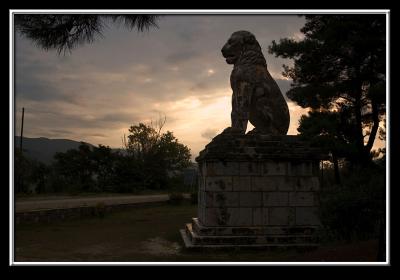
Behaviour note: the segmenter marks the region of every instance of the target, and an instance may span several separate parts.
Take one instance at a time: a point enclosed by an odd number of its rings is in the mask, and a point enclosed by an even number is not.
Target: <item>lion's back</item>
[[[253,71],[254,75],[255,89],[253,90],[257,90],[257,87],[262,87],[264,93],[260,96],[255,96],[251,110],[260,110],[261,107],[268,111],[268,115],[272,116],[272,120],[265,120],[264,122],[271,122],[265,125],[270,125],[272,130],[274,131],[273,134],[286,134],[288,130],[290,121],[290,116],[288,106],[279,87],[268,71],[266,66],[255,66]],[[263,125],[263,120],[260,119],[265,115],[264,112],[255,112],[251,115],[256,116],[250,121],[257,129],[257,123],[259,127]],[[257,106],[261,101],[263,106]],[[254,120],[255,117],[258,120]]]

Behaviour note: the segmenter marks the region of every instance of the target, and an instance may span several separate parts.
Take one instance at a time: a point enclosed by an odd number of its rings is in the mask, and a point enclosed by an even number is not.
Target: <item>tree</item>
[[[346,127],[340,119],[340,114],[336,112],[322,111],[324,112],[312,111],[307,115],[303,115],[300,120],[298,130],[303,138],[310,140],[313,145],[317,145],[331,152],[334,169],[335,180],[336,184],[340,184],[341,182],[339,171],[339,159],[349,155],[349,150],[351,149],[351,145],[346,137],[344,132]]]
[[[56,153],[54,157],[56,161],[54,165],[56,173],[61,177],[61,181],[65,182],[66,187],[71,191],[92,191],[95,184],[93,178],[93,163],[91,159],[91,149],[89,145],[83,142],[82,142],[78,149],[72,149],[67,151],[63,153]]]
[[[100,144],[98,147],[93,147],[90,155],[90,159],[93,172],[96,177],[96,184],[99,191],[108,191],[112,189],[114,182],[114,177],[116,165],[116,162],[120,155],[118,153],[114,153],[109,146],[105,146]]]
[[[167,188],[168,178],[190,165],[190,149],[186,146],[178,141],[171,131],[164,133],[161,132],[166,119],[158,121],[156,126],[140,123],[137,125],[131,126],[129,130],[128,141],[125,146],[129,155],[136,161],[143,173],[138,177],[141,177],[145,186],[149,186],[152,188]]]
[[[30,175],[32,171],[31,164],[31,160],[30,160],[24,156],[23,152],[21,152],[21,150],[17,148],[15,151],[14,167],[15,169],[15,192],[18,193],[23,193],[28,191],[28,188]]]
[[[284,66],[283,76],[293,79],[292,87],[287,93],[288,97],[303,108],[310,108],[314,111],[336,110],[342,120],[347,123],[344,137],[354,146],[355,153],[349,157],[353,163],[364,165],[371,161],[371,150],[378,131],[380,121],[385,117],[385,94],[386,48],[385,15],[305,15],[306,23],[301,30],[305,38],[299,42],[289,38],[281,39],[279,43],[272,41],[269,52],[281,57],[294,59],[294,67]]]
[[[158,151],[158,155],[162,157],[164,161],[166,166],[170,172],[179,171],[189,166],[190,162],[190,158],[191,156],[189,148],[183,144],[178,142],[178,140],[170,130],[165,133],[163,133],[159,139],[157,147]]]
[[[57,49],[59,54],[66,51],[70,51],[77,46],[86,43],[90,43],[94,41],[97,36],[102,37],[102,31],[107,25],[107,21],[122,24],[131,29],[136,27],[138,31],[142,31],[147,30],[151,27],[158,27],[156,23],[158,16],[152,15],[148,15],[126,14],[122,15],[108,14],[24,14],[20,15],[15,15],[15,24],[16,30],[35,42],[39,46],[46,50],[53,49]]]
[[[43,193],[47,191],[47,181],[50,174],[50,167],[45,164],[34,159],[28,157],[17,148],[15,151],[15,158],[14,162],[15,172],[15,193],[29,193],[33,191],[37,193]]]
[[[129,130],[128,141],[126,148],[128,152],[137,158],[144,160],[150,157],[158,157],[160,161],[164,162],[168,170],[175,170],[187,167],[190,163],[190,149],[183,144],[182,145],[170,130],[165,133],[160,133],[165,122],[158,122],[158,128],[153,127],[152,125],[148,125],[141,123],[135,126],[131,126]]]
[[[32,183],[36,185],[35,189],[36,193],[45,193],[47,190],[47,181],[50,175],[50,171],[51,171],[50,167],[43,163],[38,161],[31,161],[32,163],[32,170],[31,179]]]

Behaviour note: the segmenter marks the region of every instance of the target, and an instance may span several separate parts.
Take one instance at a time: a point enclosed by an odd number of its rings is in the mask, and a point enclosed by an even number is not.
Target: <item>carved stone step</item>
[[[262,244],[293,244],[314,243],[317,241],[315,236],[309,235],[240,235],[224,235],[219,236],[217,235],[213,236],[209,235],[200,235],[192,229],[192,224],[186,224],[186,233],[191,241],[195,245],[225,245],[229,244],[234,245]]]
[[[319,228],[318,226],[294,226],[290,227],[276,226],[270,226],[248,227],[209,227],[202,225],[198,218],[192,218],[192,224],[193,230],[200,235],[207,235],[211,236],[216,235],[220,236],[231,235],[241,236],[246,235],[314,235]]]
[[[191,249],[236,249],[240,248],[257,249],[285,249],[294,248],[298,249],[307,250],[314,249],[318,247],[318,243],[303,243],[281,244],[194,244],[190,238],[186,230],[181,228],[180,233],[183,240],[186,248]]]

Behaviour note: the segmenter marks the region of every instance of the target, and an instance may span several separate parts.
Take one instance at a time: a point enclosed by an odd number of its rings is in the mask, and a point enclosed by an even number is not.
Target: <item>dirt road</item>
[[[53,209],[74,208],[84,206],[94,206],[99,203],[104,203],[105,205],[128,204],[151,202],[159,202],[168,200],[168,194],[159,194],[157,195],[130,195],[94,197],[77,197],[71,198],[63,196],[59,198],[55,197],[43,199],[39,200],[39,199],[19,201],[16,201],[15,206],[16,212],[22,212],[34,210],[45,209]],[[184,195],[187,199],[190,196],[186,194]]]

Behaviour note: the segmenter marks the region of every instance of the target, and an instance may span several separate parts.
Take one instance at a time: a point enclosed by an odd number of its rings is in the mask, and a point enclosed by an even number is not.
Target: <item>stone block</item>
[[[303,163],[303,171],[305,176],[312,176],[313,174],[313,165],[311,161],[307,161]]]
[[[263,195],[263,206],[288,206],[289,199],[288,196],[288,192],[264,192]]]
[[[313,176],[319,176],[320,170],[319,164],[320,165],[319,161],[313,161],[312,164],[312,172]]]
[[[277,226],[269,226],[264,229],[264,235],[282,235],[287,233],[287,230],[286,232],[285,227]]]
[[[205,205],[205,200],[204,195],[205,197],[205,192],[203,191],[199,191],[198,194],[198,204],[201,205]]]
[[[217,176],[213,177],[206,177],[206,191],[232,191],[232,177],[224,176]]]
[[[205,207],[214,207],[214,193],[212,192],[203,192],[204,194],[204,198],[205,204],[204,202]]]
[[[287,176],[283,177],[278,177],[276,178],[280,180],[277,180],[277,190],[280,191],[291,191],[295,190],[295,178]]]
[[[205,209],[204,220],[200,222],[202,222],[205,226],[222,226],[227,225],[228,222],[230,218],[230,213],[229,213],[227,208],[217,208],[213,207],[211,208],[207,208]]]
[[[239,163],[237,162],[229,162],[217,161],[215,162],[208,162],[206,163],[205,174],[207,176],[227,176],[238,175],[239,169]]]
[[[295,223],[295,209],[291,207],[272,207],[268,209],[269,215],[269,220],[268,220],[270,225],[294,225]]]
[[[314,192],[314,206],[320,206],[320,197],[318,192]]]
[[[233,191],[250,191],[251,189],[251,181],[252,177],[248,176],[233,176]]]
[[[312,163],[309,161],[293,161],[288,164],[288,175],[291,176],[312,176],[313,174]]]
[[[314,193],[312,192],[290,192],[289,195],[289,205],[292,206],[313,206],[315,205],[314,198]]]
[[[228,224],[232,226],[251,226],[252,222],[252,208],[229,208],[228,210],[229,216],[230,214]]]
[[[239,195],[240,203],[240,207],[261,207],[262,205],[262,192],[239,192],[240,196]]]
[[[200,222],[206,226],[215,226],[220,225],[216,222],[218,222],[218,218],[219,212],[218,214],[217,208],[204,208],[203,218],[199,220],[202,221]]]
[[[206,208],[205,211],[205,219],[201,222],[206,226],[251,226],[252,222],[252,208]]]
[[[295,182],[295,187],[296,191],[317,191],[321,188],[319,188],[320,185],[318,177],[298,177],[300,178],[295,178],[296,184]]]
[[[205,218],[205,210],[206,208],[202,206],[199,203],[198,206],[198,217],[199,221],[204,222]]]
[[[213,195],[213,206],[216,207],[239,207],[239,192],[214,192]]]
[[[198,176],[198,189],[201,191],[205,191],[205,177],[203,176]]]
[[[318,208],[316,207],[297,207],[296,210],[296,225],[320,225],[320,222],[318,212]]]
[[[277,189],[278,181],[282,178],[276,177],[253,177],[252,180],[252,184],[251,189],[254,191],[273,191]]]
[[[263,226],[268,225],[268,208],[253,208],[253,226]]]
[[[287,162],[283,161],[267,161],[262,164],[262,175],[265,176],[287,175]]]
[[[215,227],[215,234],[218,235],[230,235],[232,234],[231,230],[232,232],[232,227],[226,226],[222,227]]]
[[[239,175],[244,176],[260,175],[261,169],[261,164],[258,162],[240,162],[239,167]]]
[[[206,162],[199,162],[198,165],[198,169],[200,174],[199,174],[200,176],[198,177],[202,177],[206,176]]]

